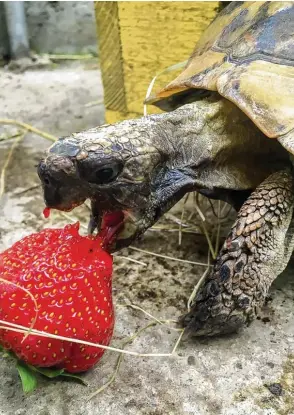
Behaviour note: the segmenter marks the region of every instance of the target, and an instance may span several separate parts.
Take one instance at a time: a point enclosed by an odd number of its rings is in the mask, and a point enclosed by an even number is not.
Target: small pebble
[[[280,396],[284,394],[283,388],[282,387],[280,383],[271,383],[273,384],[265,385],[273,395],[278,396]]]
[[[193,355],[189,355],[187,361],[188,365],[195,365],[196,363],[195,357]]]

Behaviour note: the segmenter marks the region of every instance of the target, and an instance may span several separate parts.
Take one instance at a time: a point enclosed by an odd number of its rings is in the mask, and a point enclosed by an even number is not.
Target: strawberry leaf
[[[27,365],[20,361],[18,361],[16,366],[22,383],[22,386],[24,393],[29,393],[35,390],[37,386],[37,379],[35,375],[30,369]]]
[[[28,365],[31,370],[35,372],[39,373],[46,377],[50,378],[54,378],[59,376],[63,374],[64,370],[65,369],[61,369],[43,368],[37,367],[30,365]]]
[[[39,373],[48,378],[65,377],[66,377],[73,380],[83,384],[83,385],[88,386],[88,385],[80,376],[69,373],[64,371],[64,369],[59,369],[45,368],[35,367],[31,365],[27,366],[33,371]]]
[[[77,375],[74,375],[70,373],[66,372],[65,372],[61,374],[62,377],[66,377],[73,380],[74,381],[81,383],[86,386],[88,386],[88,383],[81,377]]]

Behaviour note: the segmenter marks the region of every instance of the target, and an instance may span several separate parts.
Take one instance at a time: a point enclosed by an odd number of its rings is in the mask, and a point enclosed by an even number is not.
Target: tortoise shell
[[[173,81],[146,102],[165,110],[172,110],[186,103],[198,99],[207,91],[216,91],[222,96],[231,101],[245,113],[265,135],[271,138],[277,138],[288,151],[294,154],[294,2],[231,2],[216,18],[204,33],[198,42],[183,72]]]

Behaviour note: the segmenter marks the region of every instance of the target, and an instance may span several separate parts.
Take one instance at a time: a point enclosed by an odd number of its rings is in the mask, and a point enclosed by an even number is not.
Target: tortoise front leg
[[[294,197],[293,192],[294,179],[291,172],[287,170],[274,173],[263,182],[251,195],[243,205],[239,212],[236,220],[216,260],[213,270],[207,278],[196,297],[191,311],[181,318],[181,323],[193,335],[204,336],[211,336],[235,331],[255,318],[259,308],[263,305],[269,289],[273,281],[285,268],[290,258],[294,244],[294,222],[292,218]]]

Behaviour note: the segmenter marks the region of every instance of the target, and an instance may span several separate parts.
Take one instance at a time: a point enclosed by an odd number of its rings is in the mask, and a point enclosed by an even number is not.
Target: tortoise
[[[52,145],[38,166],[38,173],[42,183],[47,207],[68,210],[90,198],[92,211],[89,227],[90,233],[102,226],[107,227],[108,236],[113,239],[112,250],[115,251],[127,246],[141,235],[188,192],[197,191],[210,198],[229,202],[239,213],[211,270],[195,298],[192,309],[179,320],[189,333],[198,336],[210,336],[233,332],[249,324],[257,315],[265,300],[272,282],[286,267],[294,248],[294,223],[293,218],[294,184],[291,157],[294,151],[294,2],[231,2],[217,17],[203,34],[182,73],[173,81],[146,101],[163,109],[163,113],[94,128],[62,138]]]

